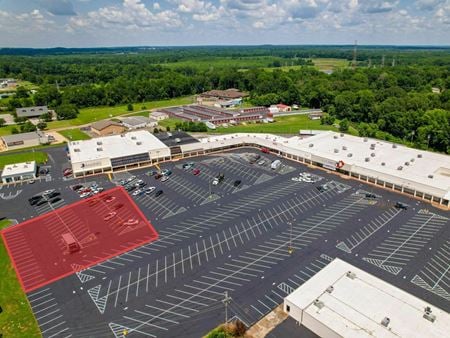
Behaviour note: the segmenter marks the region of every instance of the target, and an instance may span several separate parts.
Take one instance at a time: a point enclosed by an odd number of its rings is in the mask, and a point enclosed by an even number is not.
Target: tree
[[[167,126],[166,129],[167,132],[170,132],[171,128],[170,130],[170,126]]]
[[[158,128],[154,128],[153,133],[155,134],[159,133],[159,129]]]
[[[0,118],[0,127],[3,127],[4,126],[6,122],[4,118]]]
[[[26,98],[30,97],[29,96],[28,90],[24,87],[22,86],[18,86],[16,89],[15,97],[19,99]]]
[[[29,121],[28,121],[21,125],[20,126],[20,132],[23,133],[32,132],[37,130],[36,126]]]
[[[37,124],[37,128],[40,130],[43,130],[47,128],[47,123],[45,122],[40,122]]]
[[[339,130],[342,132],[347,132],[349,129],[349,123],[347,119],[344,119],[340,121],[339,126]]]
[[[72,119],[76,118],[79,112],[76,106],[72,104],[66,104],[68,103],[60,105],[56,108],[56,112],[58,120],[65,120]]]
[[[14,126],[11,130],[11,133],[14,134],[18,134],[19,132],[19,130],[15,127]]]
[[[52,121],[52,117],[51,113],[45,113],[41,115],[40,115],[39,119],[42,121],[46,122],[50,122]]]
[[[127,110],[129,111],[133,111],[134,109],[133,105],[130,103],[127,105]]]

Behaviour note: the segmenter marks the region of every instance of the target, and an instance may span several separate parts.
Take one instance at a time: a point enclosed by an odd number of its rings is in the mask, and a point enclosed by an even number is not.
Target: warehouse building
[[[171,157],[170,148],[149,132],[143,130],[123,134],[103,137],[82,141],[74,141],[69,143],[69,154],[74,176],[77,177],[88,175],[121,170],[127,170],[144,166],[160,161],[169,160]]]
[[[49,138],[44,133],[39,131],[24,133],[3,136],[1,137],[2,147],[6,150],[13,150],[27,147],[31,147],[38,146],[42,144],[49,144]]]
[[[333,261],[284,299],[283,307],[285,312],[296,321],[321,337],[335,337],[358,338],[365,337],[408,338],[421,337],[438,338],[448,336],[450,329],[450,315],[444,311],[374,276],[339,259]]]
[[[102,136],[121,134],[121,133],[125,132],[126,128],[119,123],[111,120],[101,120],[91,124],[91,131],[97,135]]]
[[[170,117],[165,113],[159,111],[155,111],[155,112],[150,113],[149,117],[158,121],[161,121],[166,119]]]
[[[30,180],[36,178],[37,167],[35,161],[30,161],[32,162],[27,162],[12,164],[4,166],[1,177],[3,183],[7,183],[18,182],[25,180]]]
[[[158,121],[152,118],[148,118],[143,116],[132,116],[130,117],[126,117],[120,118],[120,122],[121,121],[123,126],[130,130],[154,127],[158,126]]]

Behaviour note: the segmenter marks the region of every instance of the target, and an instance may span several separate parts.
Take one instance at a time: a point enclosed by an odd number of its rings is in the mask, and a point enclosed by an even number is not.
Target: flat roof
[[[101,137],[83,141],[74,141],[69,143],[69,150],[72,163],[87,161],[105,158],[115,158],[143,153],[158,149],[168,149],[167,146],[152,134],[145,130],[135,131],[119,135]]]
[[[29,132],[27,133],[23,133],[8,135],[2,136],[2,138],[6,143],[10,143],[35,139],[39,139],[41,137],[38,132]]]
[[[30,162],[24,162],[6,165],[4,167],[2,173],[2,177],[19,175],[33,173],[36,171],[36,164],[35,160]]]
[[[129,116],[131,117],[126,117],[120,118],[121,122],[124,124],[126,124],[132,126],[137,126],[143,124],[148,124],[153,122],[157,122],[158,121],[152,118],[148,118],[143,116]]]
[[[348,263],[337,258],[288,296],[284,299],[307,313],[311,317],[343,337],[438,337],[447,336],[450,331],[450,315],[446,312]],[[434,322],[424,318],[424,311],[425,307],[430,307],[435,318]],[[390,319],[387,327],[383,326],[380,322],[386,317]],[[330,287],[334,288],[331,292],[327,291]]]
[[[447,191],[446,199],[450,198],[450,156],[446,155],[412,148],[380,140],[353,136],[329,131],[307,138],[293,137],[288,139],[288,146],[301,149],[317,156],[323,157],[337,162],[341,161],[352,166],[355,172],[372,176],[386,174],[396,177],[399,182],[403,181],[405,187],[408,187],[410,181],[433,187],[437,189],[443,189]]]

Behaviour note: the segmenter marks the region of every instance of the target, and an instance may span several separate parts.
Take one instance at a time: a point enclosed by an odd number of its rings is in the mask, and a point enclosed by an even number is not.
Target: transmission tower
[[[357,40],[355,40],[353,52],[353,58],[352,65],[353,69],[356,69],[356,65],[357,53]]]

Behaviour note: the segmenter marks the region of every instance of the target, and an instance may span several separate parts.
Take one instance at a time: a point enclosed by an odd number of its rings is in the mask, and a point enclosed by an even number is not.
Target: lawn
[[[67,128],[86,124],[100,120],[122,115],[133,112],[127,111],[127,105],[118,105],[120,106],[108,107],[96,107],[80,109],[80,112],[76,119],[68,120],[54,121],[48,123],[48,129]],[[140,108],[150,109],[187,104],[192,103],[192,97],[182,97],[166,100],[155,101],[139,103],[134,104],[134,111],[143,110]]]
[[[18,130],[19,129],[18,126],[12,125],[8,125],[6,126],[0,127],[0,136],[8,135],[12,134],[12,130],[15,126]]]
[[[24,292],[23,292],[10,261],[6,248],[2,240],[0,240],[0,269],[1,273],[0,294],[0,301],[3,311],[0,315],[0,336],[7,337],[21,337],[25,338],[32,337],[41,337],[40,331]],[[2,220],[0,223],[0,229],[5,227],[10,224],[9,220]]]
[[[224,133],[245,132],[262,133],[285,134],[298,134],[300,129],[325,130],[330,130],[337,131],[337,127],[326,125],[322,125],[319,120],[310,120],[307,115],[294,115],[290,116],[286,116],[276,117],[274,123],[253,123],[245,125],[230,126],[227,128],[221,127],[209,132],[214,133]]]
[[[171,130],[174,130],[177,123],[181,123],[184,122],[183,120],[175,118],[169,118],[158,122],[159,126],[163,127],[165,128],[170,127]]]
[[[86,140],[90,139],[91,137],[85,133],[80,130],[80,129],[75,128],[73,129],[68,129],[60,131],[58,133],[67,138],[69,141]]]
[[[3,169],[4,166],[9,164],[33,161],[35,160],[38,164],[46,162],[48,157],[47,154],[48,153],[36,151],[35,152],[13,153],[8,154],[4,154],[4,155],[0,153],[0,169]]]
[[[341,68],[345,68],[349,66],[349,61],[345,59],[327,58],[313,58],[312,60],[316,68],[323,71],[328,70],[336,70]]]

